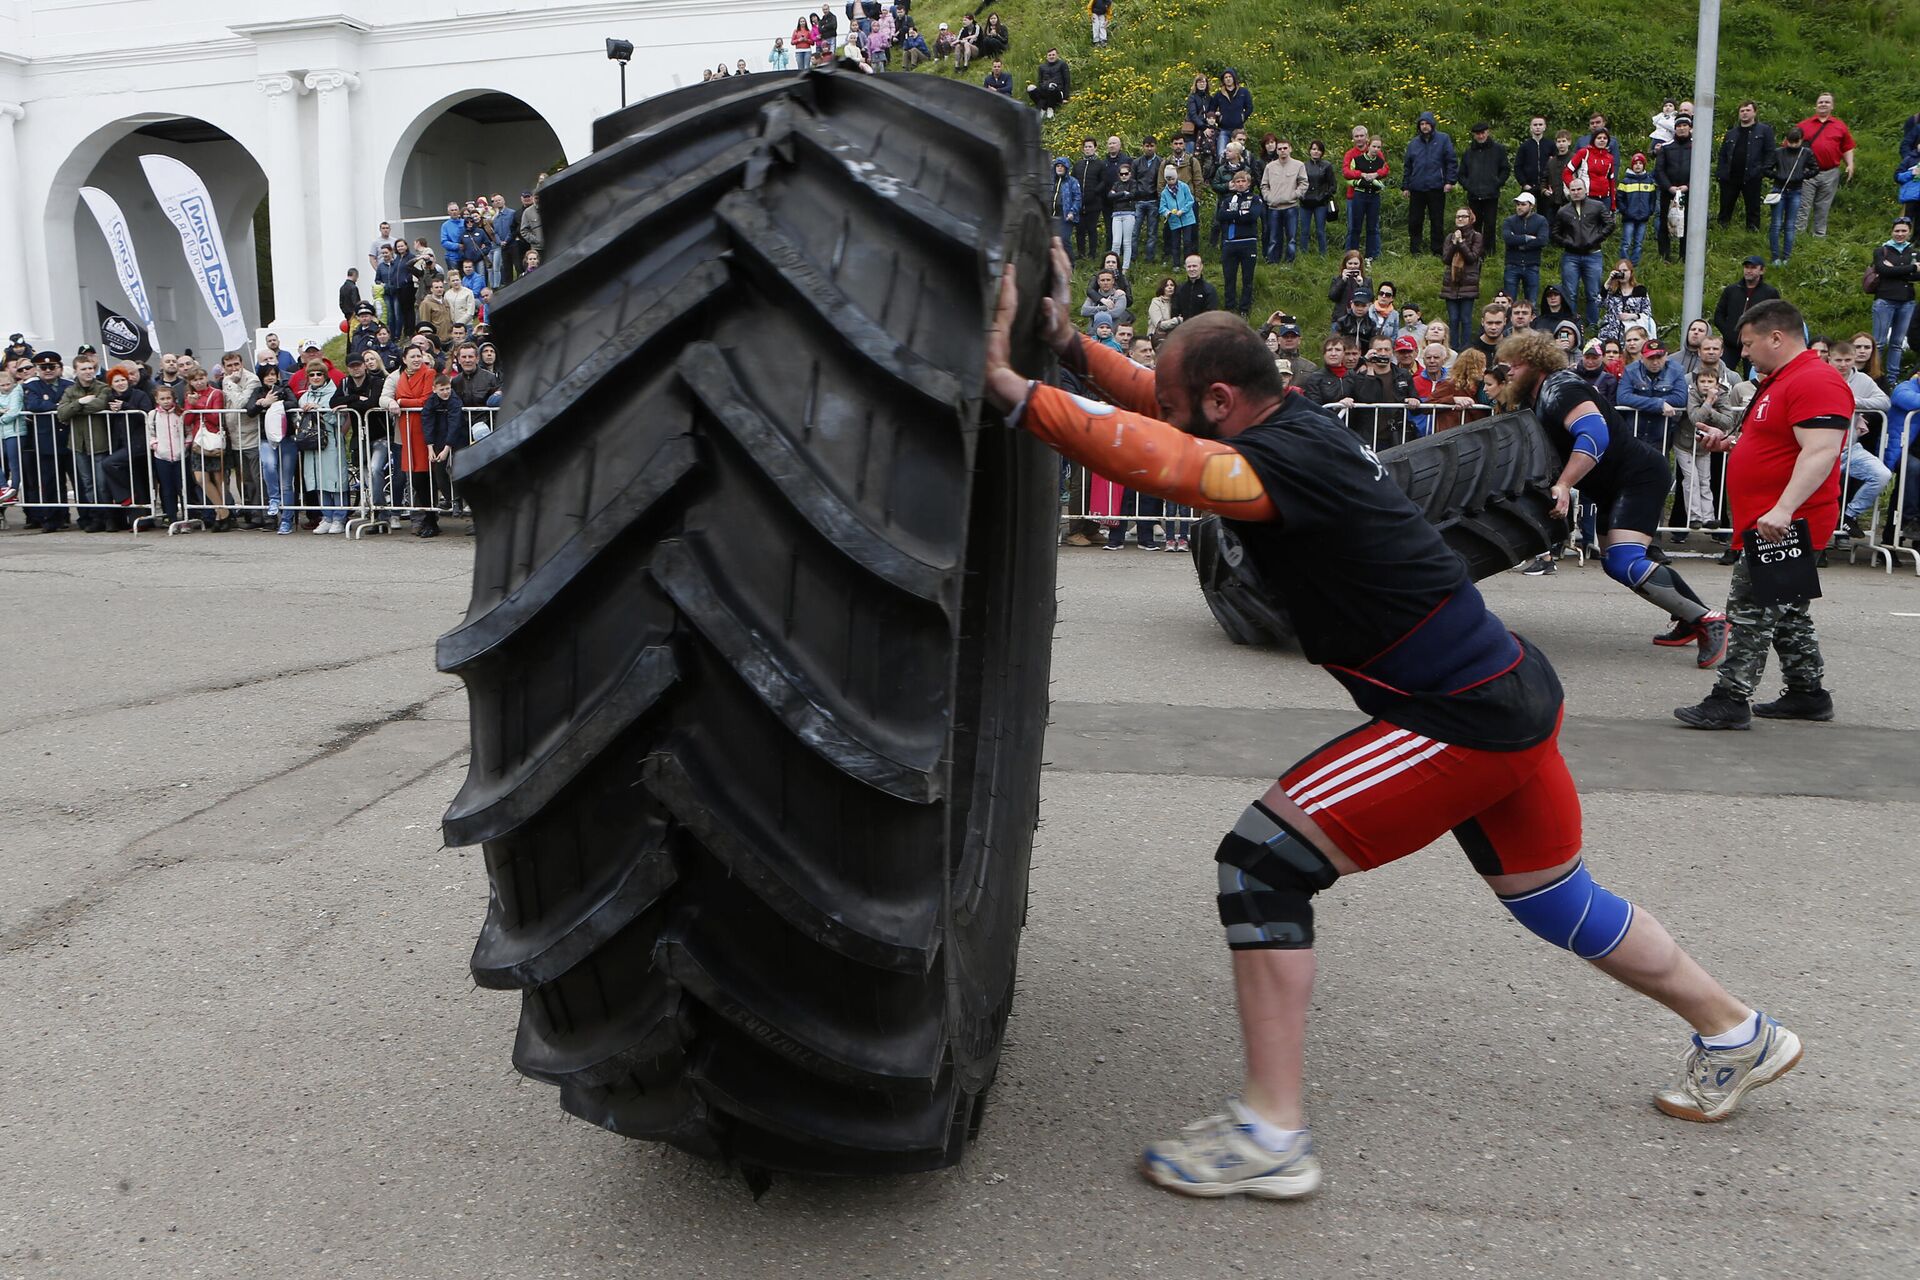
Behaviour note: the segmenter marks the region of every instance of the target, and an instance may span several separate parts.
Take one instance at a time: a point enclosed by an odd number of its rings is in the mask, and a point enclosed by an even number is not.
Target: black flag
[[[153,350],[145,330],[134,322],[110,310],[96,301],[103,352],[114,360],[143,363],[152,357]]]

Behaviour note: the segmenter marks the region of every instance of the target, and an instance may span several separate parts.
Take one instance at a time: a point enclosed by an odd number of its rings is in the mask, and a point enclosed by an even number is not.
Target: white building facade
[[[538,4],[523,0],[422,0],[377,5],[348,0],[281,0],[270,6],[211,0],[0,0],[0,337],[17,330],[64,351],[99,338],[93,302],[132,316],[103,239],[77,192],[98,186],[118,201],[130,225],[163,348],[218,352],[220,332],[195,290],[177,234],[159,210],[137,162],[141,154],[171,154],[196,171],[212,195],[250,332],[277,331],[285,344],[339,332],[338,290],[348,267],[359,268],[363,293],[372,296],[368,251],[380,222],[434,245],[446,202],[500,192],[514,208],[539,173],[587,155],[593,120],[620,106],[620,72],[604,51],[609,36],[634,42],[626,85],[630,102],[700,80],[703,70],[742,59],[761,72],[774,36],[788,33],[803,7],[760,0]]]

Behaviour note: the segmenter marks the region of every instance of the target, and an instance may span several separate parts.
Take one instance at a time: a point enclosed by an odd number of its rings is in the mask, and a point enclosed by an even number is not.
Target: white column
[[[316,204],[319,218],[315,243],[322,284],[317,297],[321,318],[331,323],[338,308],[329,306],[348,267],[359,267],[366,278],[362,240],[354,223],[354,180],[358,170],[352,147],[349,94],[360,85],[358,77],[341,70],[319,70],[306,75],[304,84],[317,98],[318,186]],[[363,297],[371,297],[372,279],[361,279]]]
[[[269,75],[256,80],[256,89],[266,97],[268,133],[267,171],[274,291],[273,314],[262,323],[277,328],[314,324],[322,316],[315,304],[315,273],[308,232],[304,158],[300,145],[297,98],[303,87],[289,75]]]
[[[34,334],[30,316],[23,227],[19,197],[0,198],[0,325],[8,326],[4,332],[10,333],[17,327],[27,332],[29,338],[37,340],[46,336]],[[14,122],[24,117],[24,108],[16,103],[0,101],[0,173],[16,180],[21,173]]]

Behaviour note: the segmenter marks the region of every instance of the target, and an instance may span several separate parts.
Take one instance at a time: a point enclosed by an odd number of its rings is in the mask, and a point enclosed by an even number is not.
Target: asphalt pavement
[[[1329,1180],[1299,1203],[1187,1202],[1148,1186],[1132,1170],[1139,1145],[1217,1107],[1238,1077],[1234,1011],[1211,893],[1217,835],[1293,758],[1358,719],[1337,687],[1294,655],[1234,648],[1206,615],[1184,555],[1063,550],[1049,771],[1008,1049],[981,1137],[957,1169],[878,1183],[779,1178],[757,1201],[735,1173],[565,1117],[553,1091],[511,1071],[514,998],[473,987],[465,965],[488,896],[479,852],[443,848],[437,823],[466,766],[465,696],[432,668],[432,640],[463,613],[472,544],[232,534],[181,537],[0,534],[0,1028],[0,1277],[1132,1276],[1910,1277],[1920,1273],[1920,1054],[1913,833],[1920,820],[1920,580],[1836,568],[1816,609],[1840,716],[1832,725],[1759,725],[1751,734],[1690,734],[1669,717],[1709,685],[1687,654],[1647,644],[1663,620],[1592,567],[1482,584],[1504,619],[1550,654],[1568,690],[1567,752],[1585,796],[1588,855],[1599,879],[1655,913],[1729,986],[1798,1029],[1805,1063],[1723,1126],[1684,1125],[1654,1111],[1649,1094],[1677,1074],[1685,1039],[1673,1018],[1521,931],[1447,842],[1317,899],[1321,962],[1309,1054],[1310,1110]],[[1681,567],[1707,599],[1724,594],[1726,569],[1692,560]]]

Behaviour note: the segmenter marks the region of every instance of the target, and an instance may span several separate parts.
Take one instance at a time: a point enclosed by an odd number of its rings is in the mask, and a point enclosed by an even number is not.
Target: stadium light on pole
[[[1700,0],[1695,71],[1693,144],[1687,194],[1682,325],[1703,315],[1708,215],[1711,202],[1709,194],[1714,156],[1713,129],[1721,0]]]
[[[620,87],[621,105],[623,109],[627,104],[626,70],[635,48],[632,41],[610,37],[605,40],[607,57],[620,65]]]

